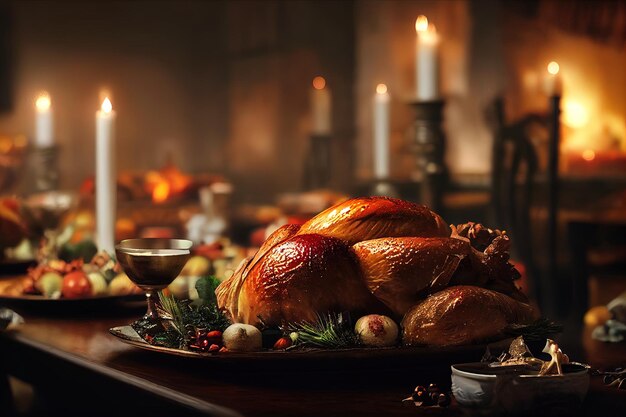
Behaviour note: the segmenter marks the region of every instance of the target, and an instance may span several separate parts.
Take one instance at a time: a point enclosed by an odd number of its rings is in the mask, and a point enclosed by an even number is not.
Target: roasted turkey
[[[404,345],[411,345],[448,346],[490,341],[502,336],[505,329],[511,323],[527,324],[537,318],[534,310],[527,304],[515,300],[508,296],[498,292],[474,286],[454,286],[445,289],[431,296],[416,305],[407,312],[402,322]]]
[[[418,236],[423,237],[446,237],[450,235],[450,229],[440,216],[424,206],[397,199],[378,197],[365,197],[351,199],[326,209],[302,225],[298,234],[309,234],[313,233],[340,239],[350,246],[362,241],[384,237]]]
[[[242,262],[237,271],[216,289],[218,305],[228,313],[234,321],[257,325],[278,326],[289,323],[311,320],[317,315],[331,311],[350,312],[355,318],[362,314],[377,313],[390,315],[398,320],[429,296],[435,297],[452,285],[475,286],[495,294],[495,303],[509,301],[525,305],[527,300],[513,283],[519,275],[508,261],[510,241],[506,234],[472,223],[448,227],[441,217],[424,206],[400,200],[381,197],[368,197],[349,200],[325,210],[301,226],[292,225],[284,226],[269,236],[255,256]],[[516,320],[516,316],[508,315],[505,319]]]

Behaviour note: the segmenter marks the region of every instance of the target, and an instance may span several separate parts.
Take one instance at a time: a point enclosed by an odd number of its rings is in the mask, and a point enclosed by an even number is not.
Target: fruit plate
[[[145,308],[145,297],[143,294],[127,295],[110,295],[75,298],[49,298],[39,295],[31,295],[21,294],[23,277],[13,277],[13,278],[0,280],[0,305],[12,308],[19,312],[34,312],[59,313],[83,311],[99,311],[111,308],[127,307],[128,308]]]
[[[255,352],[241,352],[203,353],[152,345],[143,340],[130,325],[109,328],[110,333],[122,342],[144,350],[174,357],[181,357],[210,360],[213,364],[224,363],[253,363],[262,367],[263,363],[275,365],[280,362],[286,366],[296,363],[300,366],[310,364],[311,369],[316,369],[320,366],[363,367],[374,366],[378,367],[383,363],[391,368],[401,369],[412,366],[419,366],[421,370],[426,366],[449,366],[462,360],[471,358],[477,362],[484,354],[487,347],[493,352],[500,352],[507,349],[510,344],[510,339],[503,340],[487,344],[481,344],[466,346],[444,347],[400,347],[378,348],[318,349],[266,350]]]

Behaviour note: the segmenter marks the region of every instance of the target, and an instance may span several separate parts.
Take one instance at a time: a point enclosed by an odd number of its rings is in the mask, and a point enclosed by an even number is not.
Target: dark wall
[[[99,105],[101,90],[109,90],[117,114],[117,159],[119,170],[146,170],[160,167],[169,151],[184,170],[221,172],[234,179],[239,200],[270,201],[276,192],[295,190],[300,187],[303,161],[309,133],[309,93],[312,77],[323,74],[333,92],[334,150],[343,156],[336,159],[335,185],[342,187],[350,182],[353,139],[354,29],[353,2],[284,1],[98,1],[11,2],[15,77],[9,87],[15,91],[14,111],[0,117],[0,133],[33,133],[33,99],[40,90],[50,91],[55,115],[55,135],[62,148],[61,167],[63,185],[72,187],[94,172],[94,114]]]

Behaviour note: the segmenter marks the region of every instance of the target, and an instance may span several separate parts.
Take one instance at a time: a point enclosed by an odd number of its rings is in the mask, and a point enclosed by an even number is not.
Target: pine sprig
[[[311,347],[326,348],[345,348],[358,346],[360,341],[351,324],[342,314],[329,313],[325,315],[318,315],[314,321],[310,322],[301,322],[287,326],[289,331],[298,333],[298,343]]]
[[[553,321],[546,318],[541,318],[530,324],[510,324],[504,331],[505,334],[511,337],[516,337],[523,336],[524,340],[529,342],[544,341],[548,338],[563,331],[563,326]]]
[[[166,295],[161,291],[158,292],[160,305],[159,308],[161,317],[171,320],[170,324],[181,336],[185,337],[185,323],[183,309],[180,303],[175,299],[173,295]]]
[[[181,301],[181,303],[188,307],[183,309],[183,319],[186,326],[192,326],[195,328],[205,328],[207,329],[224,331],[232,322],[227,318],[223,312],[219,310],[215,304],[208,304],[197,307]]]

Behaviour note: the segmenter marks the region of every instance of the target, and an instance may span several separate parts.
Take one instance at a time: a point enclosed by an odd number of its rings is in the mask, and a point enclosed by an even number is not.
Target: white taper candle
[[[385,84],[379,84],[376,88],[376,93],[374,97],[373,122],[373,131],[374,153],[373,157],[374,161],[374,177],[377,179],[388,179],[390,172],[389,147],[389,109],[390,97]]]
[[[99,249],[113,254],[115,242],[114,238],[116,215],[116,179],[115,156],[115,114],[109,99],[105,98],[100,109],[96,114],[96,205],[97,239]]]

